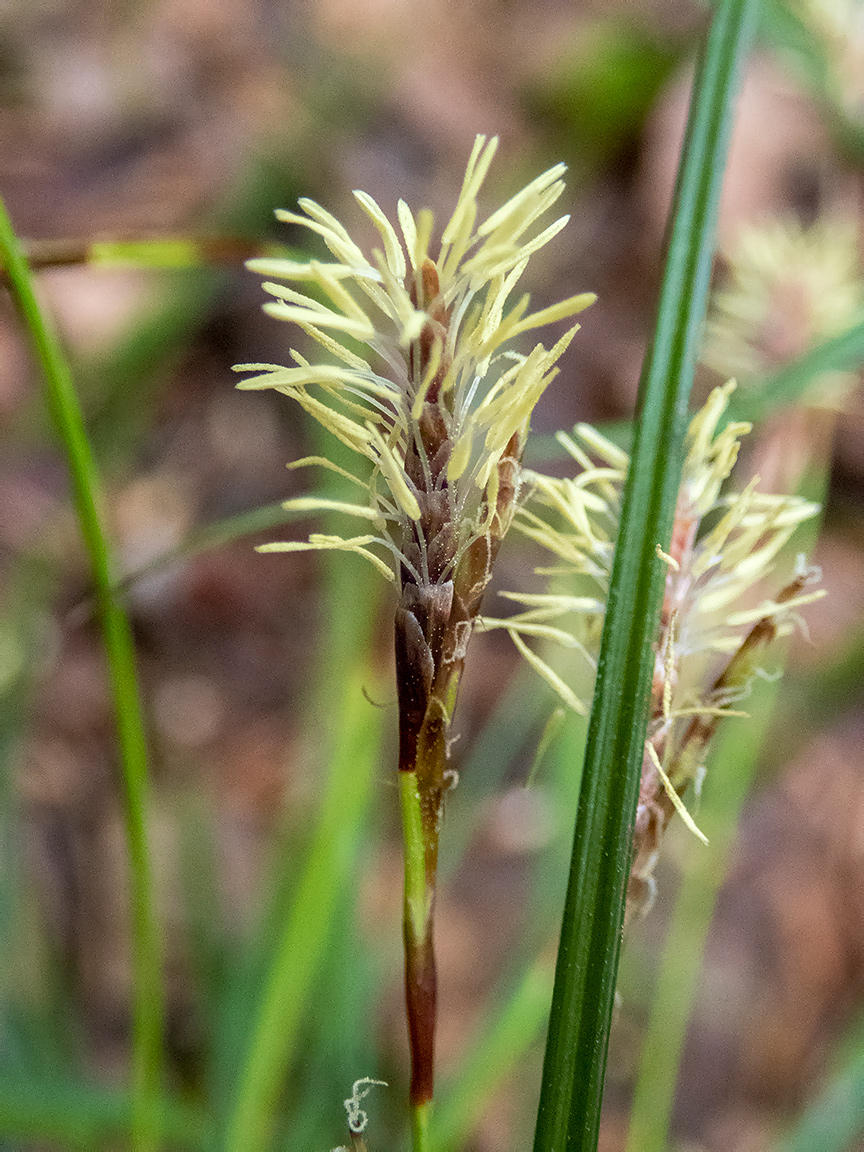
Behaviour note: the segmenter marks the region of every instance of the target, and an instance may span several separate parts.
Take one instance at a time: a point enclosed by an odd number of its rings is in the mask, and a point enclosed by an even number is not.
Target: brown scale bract
[[[453,446],[448,430],[449,396],[441,388],[449,367],[444,356],[430,385],[406,452],[405,470],[414,487],[421,515],[407,530],[402,549],[416,571],[424,576],[419,582],[405,564],[401,570],[401,594],[396,616],[396,655],[400,718],[400,769],[417,771],[427,832],[437,831],[447,764],[447,733],[467,646],[497,552],[511,520],[518,489],[520,444],[514,434],[498,465],[496,505],[491,517],[484,497],[478,514],[489,526],[466,546],[454,570],[460,539],[459,528],[453,521],[457,504],[445,474]],[[445,341],[449,317],[441,301],[437,268],[427,257],[417,278],[412,275],[409,287],[413,304],[427,312],[427,322],[409,350],[409,366],[415,389],[424,378],[437,341]]]

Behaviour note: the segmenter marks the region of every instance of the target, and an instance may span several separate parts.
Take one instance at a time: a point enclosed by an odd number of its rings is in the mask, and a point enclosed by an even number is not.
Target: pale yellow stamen
[[[629,455],[590,425],[583,423],[578,423],[575,429],[588,448],[592,450],[612,467],[626,473],[629,467]]]
[[[584,597],[546,593],[516,593],[508,591],[503,591],[498,594],[512,601],[528,606],[552,610],[562,614],[566,612],[593,613],[603,613],[605,605],[601,600],[591,597]]]
[[[485,179],[498,146],[498,137],[493,137],[487,142],[485,136],[479,135],[475,140],[467,166],[456,208],[442,235],[441,262],[442,274],[449,276],[464,256],[473,227],[476,214],[476,197]]]
[[[394,276],[400,281],[404,281],[407,269],[403,252],[396,233],[387,217],[373,198],[362,190],[355,190],[354,195],[358,202],[372,220],[381,235],[384,242],[387,261],[389,267]]]
[[[283,502],[282,506],[286,511],[309,512],[329,511],[338,512],[372,521],[380,521],[381,517],[375,510],[365,505],[357,505],[347,502],[329,498],[312,496],[294,498]]]
[[[340,475],[355,485],[367,491],[369,490],[369,485],[347,470],[336,464],[325,457],[317,456],[309,456],[287,463],[286,468],[291,469],[297,469],[308,466],[319,466]]]
[[[429,364],[427,368],[411,410],[413,420],[419,420],[430,388],[439,370],[443,355],[443,344],[439,339],[433,345],[430,355]]]
[[[754,609],[732,614],[728,617],[726,622],[729,627],[741,627],[753,623],[765,617],[772,617],[823,599],[828,594],[824,588],[803,594],[782,602],[764,601]]]
[[[483,617],[477,619],[477,631],[490,631],[501,629],[552,641],[566,648],[576,649],[581,647],[571,633],[544,623],[526,620],[521,616],[504,619],[499,619],[492,617]]]
[[[670,800],[687,827],[706,847],[709,843],[707,838],[698,827],[672,784],[664,769],[653,743],[649,739],[646,743],[647,751],[657,771],[664,788]]]
[[[417,229],[415,220],[411,210],[404,200],[400,199],[397,206],[397,215],[405,242],[406,248],[412,263],[412,267],[416,267],[414,260],[417,247]]]
[[[405,513],[413,520],[420,520],[422,513],[416,497],[410,489],[403,467],[390,446],[375,427],[370,422],[367,426],[371,441],[377,449],[379,466],[386,479],[395,498]]]
[[[463,475],[470,460],[473,443],[473,437],[470,427],[459,438],[454,446],[447,468],[447,475],[448,483],[453,484]]]
[[[566,172],[566,165],[560,162],[537,177],[490,216],[478,230],[478,235],[485,237],[497,232],[518,236],[548,205],[542,197],[549,197],[553,189],[552,203],[564,188],[559,178]],[[538,197],[544,208],[537,207]]]
[[[680,571],[680,564],[676,559],[664,551],[658,543],[655,548],[655,552],[657,556],[667,567],[676,572]]]
[[[371,543],[384,544],[379,538],[369,535],[346,539],[341,537],[321,534],[311,534],[308,541],[272,543],[258,546],[255,551],[264,553],[330,550],[349,551],[354,552],[371,562],[388,581],[395,582],[396,577],[391,568],[365,546]]]
[[[552,688],[567,705],[580,715],[587,715],[587,708],[557,673],[528,647],[515,630],[511,629],[509,633],[514,644],[526,660],[534,669]]]
[[[369,321],[354,319],[332,311],[314,310],[300,306],[287,304],[280,302],[267,302],[262,307],[264,312],[273,318],[288,322],[308,323],[332,328],[361,340],[369,339],[374,333],[374,329]]]

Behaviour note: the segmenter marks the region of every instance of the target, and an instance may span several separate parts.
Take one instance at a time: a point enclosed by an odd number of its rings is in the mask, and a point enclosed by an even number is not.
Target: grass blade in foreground
[[[698,65],[673,211],[673,221],[654,339],[645,362],[640,389],[640,416],[626,488],[601,650],[594,706],[591,718],[558,961],[535,1140],[535,1152],[596,1150],[609,1030],[617,970],[636,801],[643,758],[648,699],[654,661],[652,648],[665,572],[655,548],[668,544],[680,476],[682,445],[695,353],[706,306],[720,188],[741,62],[755,25],[756,0],[721,0]]]
[[[102,628],[115,713],[125,796],[125,827],[130,869],[134,963],[133,1058],[133,1148],[141,1150],[154,1148],[158,1142],[158,1113],[155,1101],[160,1073],[163,1012],[158,931],[154,909],[152,869],[146,836],[147,780],[147,752],[135,665],[134,646],[129,620],[112,590],[113,566],[99,505],[97,473],[68,364],[57,339],[39,309],[30,272],[4,206],[0,200],[0,255],[35,353],[44,374],[48,403],[67,455],[77,517],[92,569]]]

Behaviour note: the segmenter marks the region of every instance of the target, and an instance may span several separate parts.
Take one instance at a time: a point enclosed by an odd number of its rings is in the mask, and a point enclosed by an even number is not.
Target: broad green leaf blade
[[[595,701],[590,720],[570,875],[561,935],[534,1148],[536,1152],[593,1152],[597,1144],[609,1030],[615,986],[654,655],[652,650],[665,572],[655,548],[668,546],[681,469],[681,452],[696,351],[706,307],[720,189],[728,145],[733,101],[740,82],[741,60],[751,41],[757,9],[756,0],[723,0],[718,5],[697,70],[673,210],[673,218],[654,339],[645,361],[640,388],[640,415],[626,487],[599,662]]]

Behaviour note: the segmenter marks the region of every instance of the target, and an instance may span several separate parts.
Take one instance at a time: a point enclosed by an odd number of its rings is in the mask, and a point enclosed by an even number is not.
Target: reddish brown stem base
[[[418,941],[414,936],[410,924],[406,921],[404,932],[406,961],[405,984],[411,1067],[409,1098],[412,1105],[426,1104],[434,1098],[434,1057],[437,987],[437,982],[433,938],[433,921],[430,909],[425,936]]]

